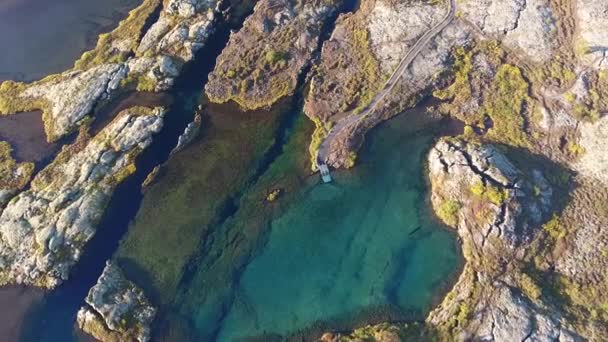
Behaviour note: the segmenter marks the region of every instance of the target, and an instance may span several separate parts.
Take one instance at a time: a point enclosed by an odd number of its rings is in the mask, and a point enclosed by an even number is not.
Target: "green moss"
[[[492,124],[487,131],[486,137],[498,142],[520,147],[527,147],[531,144],[525,129],[525,115],[526,111],[533,113],[533,102],[528,94],[530,87],[519,68],[515,66],[503,63],[505,53],[496,41],[487,41],[476,45],[468,50],[463,47],[457,47],[453,53],[454,63],[454,74],[452,83],[446,88],[434,91],[434,97],[446,102],[439,107],[442,111],[455,116],[467,124],[485,129],[485,123],[489,118]],[[473,67],[473,59],[476,55],[482,57],[497,69],[494,79],[489,80],[487,75]],[[471,101],[477,101],[476,97],[482,97],[481,109],[472,113],[469,109]]]
[[[501,189],[495,186],[489,184],[485,184],[480,181],[478,181],[472,185],[470,189],[470,192],[477,197],[485,201],[488,201],[494,204],[499,206],[503,204],[508,197],[508,189]]]
[[[523,113],[524,109],[531,101],[528,95],[529,89],[529,85],[523,77],[519,68],[511,65],[505,64],[499,68],[494,80],[492,90],[485,99],[484,111],[491,119],[493,123],[492,127],[488,132],[488,136],[493,139],[511,145],[521,147],[526,147],[530,145],[529,139],[524,130],[525,123]]]
[[[157,84],[155,80],[147,76],[140,76],[138,79],[137,87],[137,91],[144,92],[153,92],[156,88]]]
[[[155,80],[151,78],[146,75],[130,73],[126,78],[122,79],[120,83],[121,87],[126,89],[130,88],[131,89],[135,89],[141,92],[151,92],[155,91],[157,84]]]
[[[281,189],[275,189],[271,191],[270,191],[266,197],[266,201],[269,202],[273,202],[277,200],[281,194]]]
[[[457,320],[459,324],[459,326],[464,326],[464,325],[468,319],[470,314],[470,309],[466,303],[461,303],[459,309],[459,311],[457,315]]]
[[[440,204],[437,210],[437,216],[450,226],[455,227],[458,222],[457,214],[462,207],[462,205],[460,202],[452,200],[447,200]]]
[[[440,100],[451,100],[453,106],[459,106],[470,100],[472,93],[470,83],[470,76],[473,70],[472,61],[473,51],[466,51],[464,47],[459,47],[453,52],[455,74],[453,83],[448,87],[444,89],[434,91],[433,95]]]
[[[572,141],[568,141],[566,145],[566,149],[569,155],[573,156],[574,157],[578,157],[584,154],[585,153],[585,149],[581,145],[577,143]]]
[[[17,163],[12,156],[12,148],[9,143],[0,140],[0,188],[17,190],[25,187],[31,178],[35,167],[33,163]],[[20,170],[20,175],[17,176],[17,170]]]
[[[349,152],[346,162],[346,167],[348,168],[352,168],[355,166],[357,158],[357,156],[356,152],[350,151],[352,152]]]
[[[10,80],[0,83],[0,114],[8,115],[28,111],[40,109],[44,112],[48,112],[50,108],[49,102],[41,98],[22,97],[21,93],[27,89],[28,85],[24,83],[11,81]]]
[[[369,36],[369,32],[365,29],[356,28],[353,32],[353,50],[356,51],[360,72],[347,84],[348,93],[355,93],[348,97],[358,104],[354,111],[356,114],[369,105],[380,88],[382,83],[382,79],[380,71],[379,63],[375,57],[371,52],[371,45]],[[362,87],[363,83],[368,86]],[[348,88],[349,84],[352,88]]]
[[[566,236],[566,231],[562,225],[560,218],[555,213],[552,218],[547,222],[543,225],[543,230],[552,238],[556,240],[558,240]]]
[[[518,282],[519,287],[526,296],[531,299],[535,300],[541,297],[542,291],[540,287],[536,283],[528,274],[521,272],[523,273],[518,273],[516,278]]]
[[[139,45],[140,37],[144,34],[143,30],[147,21],[155,12],[161,4],[163,0],[144,0],[142,4],[130,12],[127,18],[120,22],[117,28],[110,32],[99,36],[96,47],[92,50],[85,52],[80,59],[75,62],[75,69],[85,70],[105,63],[111,63],[124,62],[130,54],[133,54]],[[123,44],[126,48],[124,51],[116,52],[115,44]]]
[[[317,157],[319,149],[324,139],[327,135],[331,129],[331,123],[322,123],[319,118],[313,117],[311,119],[315,125],[315,129],[312,135],[311,140],[309,147],[309,151],[311,163],[312,170],[315,171],[317,170]]]

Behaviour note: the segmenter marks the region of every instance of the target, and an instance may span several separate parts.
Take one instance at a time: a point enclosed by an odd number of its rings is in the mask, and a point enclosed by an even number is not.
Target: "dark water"
[[[18,340],[22,326],[24,317],[28,310],[35,304],[41,301],[43,296],[43,291],[35,289],[15,286],[0,288],[0,313],[0,337],[0,341],[14,341]]]
[[[8,116],[0,116],[0,140],[9,142],[13,148],[15,159],[20,162],[34,162],[38,164],[44,163],[53,155],[57,153],[61,146],[61,142],[55,143],[47,143],[46,136],[40,110],[32,112],[26,112]]]
[[[127,14],[130,9],[140,4],[140,0],[0,0],[0,80],[9,79],[24,81],[29,81],[41,78],[49,74],[61,72],[71,67],[76,59],[86,50],[94,46],[99,33],[114,28],[119,20]]]

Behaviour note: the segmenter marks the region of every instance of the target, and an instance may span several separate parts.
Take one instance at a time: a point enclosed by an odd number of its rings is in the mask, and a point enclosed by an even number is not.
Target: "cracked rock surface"
[[[134,341],[144,342],[150,340],[150,327],[156,314],[156,310],[147,299],[142,290],[126,278],[120,268],[111,262],[107,262],[106,266],[96,285],[90,290],[85,300],[87,305],[82,307],[77,314],[77,323],[79,328],[103,342]]]
[[[464,18],[472,23],[485,35],[502,41],[508,46],[521,50],[527,57],[536,62],[548,61],[553,56],[552,52],[555,42],[556,26],[554,17],[548,0],[477,0],[475,1],[463,1],[458,8],[462,13]]]
[[[127,76],[127,68],[121,64],[107,64],[98,66],[84,72],[78,71],[69,72],[54,80],[31,86],[21,93],[19,97],[30,98],[44,98],[50,105],[50,110],[44,112],[45,130],[50,141],[54,141],[75,129],[82,119],[92,111],[94,105],[101,99],[108,96],[111,92],[117,89],[121,80]]]
[[[531,299],[521,287],[520,276],[513,263],[522,256],[518,253],[534,236],[543,219],[550,212],[553,192],[540,171],[533,171],[528,175],[519,170],[509,159],[494,146],[445,138],[438,142],[429,154],[429,172],[432,190],[431,200],[436,213],[445,223],[456,228],[461,239],[466,262],[464,270],[449,296],[429,315],[427,322],[433,326],[450,325],[457,340],[503,341],[517,340],[556,341],[578,341],[580,337],[562,325],[563,318],[558,310],[533,295]],[[533,195],[532,189],[537,189]]]
[[[151,144],[153,135],[159,132],[163,125],[164,109],[136,107],[124,111],[97,135],[89,140],[83,137],[62,151],[53,162],[38,174],[32,182],[31,188],[14,197],[0,214],[0,284],[14,283],[53,288],[68,278],[71,267],[78,261],[87,242],[95,235],[98,223],[117,185],[134,171],[134,159]]]
[[[241,30],[231,35],[229,42],[218,58],[216,66],[205,87],[206,93],[213,102],[222,103],[232,100],[247,109],[255,109],[270,106],[280,99],[293,93],[297,85],[299,75],[310,62],[317,49],[323,26],[342,5],[343,0],[299,0],[295,1],[285,0],[262,0],[257,3],[253,14],[247,18]]]
[[[432,200],[434,208],[440,208],[450,202],[457,202],[460,209],[452,213],[452,217],[442,217],[446,223],[456,224],[461,236],[467,236],[479,250],[496,247],[487,241],[492,238],[502,241],[508,248],[513,248],[529,241],[533,233],[534,226],[540,224],[544,214],[550,210],[552,189],[539,171],[534,171],[529,184],[524,181],[524,175],[499,151],[492,145],[478,144],[456,139],[441,139],[431,151],[429,157],[429,169],[432,186]],[[539,196],[532,196],[531,190],[534,185],[540,190]]]
[[[576,169],[584,175],[591,178],[596,179],[608,186],[608,146],[606,142],[608,139],[608,115],[595,122],[591,123],[587,122],[580,125],[580,131],[581,137],[579,142],[585,152],[579,161],[575,165]]]

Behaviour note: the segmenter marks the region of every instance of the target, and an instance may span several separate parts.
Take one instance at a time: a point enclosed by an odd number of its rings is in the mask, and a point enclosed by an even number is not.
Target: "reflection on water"
[[[71,67],[82,52],[94,46],[97,35],[100,31],[109,31],[114,27],[120,18],[125,16],[128,11],[139,4],[140,0],[0,0],[0,80],[9,79],[28,81],[41,78],[48,74],[61,72]]]

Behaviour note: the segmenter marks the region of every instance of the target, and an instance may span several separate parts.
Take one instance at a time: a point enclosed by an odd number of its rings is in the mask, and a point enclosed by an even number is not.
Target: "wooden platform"
[[[332,182],[332,180],[328,166],[325,164],[318,164],[319,172],[320,170],[321,177],[324,183],[328,183]]]

